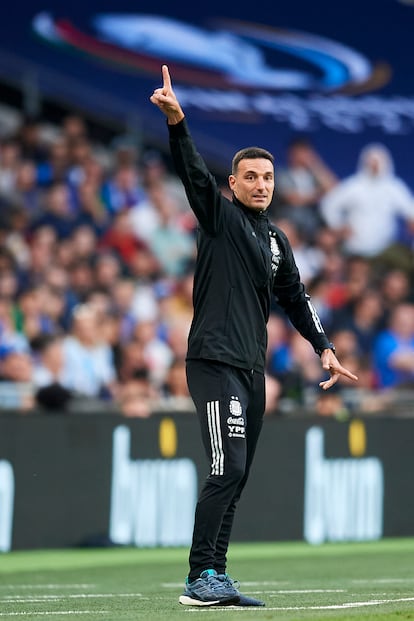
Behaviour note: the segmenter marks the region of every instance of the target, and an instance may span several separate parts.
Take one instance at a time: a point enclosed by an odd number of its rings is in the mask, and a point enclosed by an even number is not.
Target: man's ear
[[[235,176],[231,174],[228,178],[228,183],[231,190],[233,191],[234,186],[236,181]]]

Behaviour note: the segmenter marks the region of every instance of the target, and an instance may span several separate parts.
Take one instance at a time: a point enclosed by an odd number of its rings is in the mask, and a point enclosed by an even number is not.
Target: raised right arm
[[[171,153],[176,171],[184,186],[190,205],[203,229],[210,234],[214,234],[220,229],[223,207],[223,199],[216,182],[196,148],[188,128],[183,110],[173,90],[168,66],[162,65],[163,86],[155,90],[150,99],[166,116],[169,132]]]

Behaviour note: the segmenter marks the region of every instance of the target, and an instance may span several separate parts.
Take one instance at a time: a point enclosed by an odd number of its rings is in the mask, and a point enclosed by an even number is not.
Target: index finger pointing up
[[[165,90],[170,91],[172,87],[170,75],[169,72],[167,64],[162,66],[163,86],[164,91]]]

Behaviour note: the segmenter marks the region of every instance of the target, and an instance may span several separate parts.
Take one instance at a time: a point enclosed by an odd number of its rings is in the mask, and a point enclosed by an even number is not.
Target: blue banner
[[[272,150],[279,162],[283,161],[287,143],[297,133],[306,134],[340,176],[351,174],[355,168],[359,152],[368,142],[383,142],[393,154],[397,173],[413,186],[411,159],[414,127],[414,98],[412,81],[414,1],[406,0],[350,0],[334,3],[329,0],[282,0],[270,9],[265,3],[235,5],[228,0],[185,6],[164,1],[118,2],[113,0],[65,3],[29,0],[24,3],[9,3],[3,9],[0,31],[0,74],[13,80],[35,79],[44,94],[57,97],[84,109],[132,124],[146,137],[161,142],[166,140],[166,130],[159,113],[149,102],[149,94],[161,83],[160,69],[162,62],[169,65],[175,89],[187,114],[200,150],[215,168],[226,172],[233,153],[244,146],[256,144]]]

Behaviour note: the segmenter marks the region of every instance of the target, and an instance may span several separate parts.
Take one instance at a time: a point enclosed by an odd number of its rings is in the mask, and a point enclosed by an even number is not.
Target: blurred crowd
[[[196,223],[182,187],[165,152],[143,148],[126,136],[105,144],[92,140],[86,120],[76,114],[67,114],[52,132],[40,119],[24,118],[16,130],[0,138],[0,402],[2,410],[70,412],[119,412],[128,417],[146,417],[161,409],[192,410],[185,377],[185,356],[192,313],[192,285],[196,245]],[[368,145],[355,159],[355,174],[340,180],[306,137],[297,137],[286,147],[285,164],[276,169],[276,192],[270,218],[288,234],[303,281],[343,364],[360,377],[357,386],[344,380],[333,390],[322,394],[317,384],[325,377],[319,360],[308,343],[291,327],[275,301],[268,327],[267,413],[292,413],[304,409],[326,416],[344,417],[353,411],[373,412],[391,408],[406,399],[414,401],[414,198],[410,189],[393,170],[392,154],[381,144]],[[224,178],[220,182],[224,192],[228,192]]]

